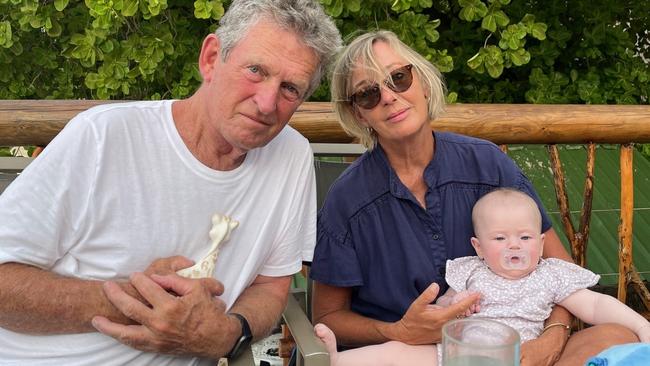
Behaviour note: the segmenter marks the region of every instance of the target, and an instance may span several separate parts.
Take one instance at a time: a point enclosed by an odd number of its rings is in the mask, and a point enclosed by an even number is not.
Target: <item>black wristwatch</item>
[[[240,314],[236,313],[229,313],[229,315],[235,316],[239,320],[241,324],[241,332],[235,343],[233,347],[228,354],[224,357],[228,359],[235,358],[241,354],[243,350],[247,348],[251,344],[252,338],[252,333],[248,322],[245,317]]]

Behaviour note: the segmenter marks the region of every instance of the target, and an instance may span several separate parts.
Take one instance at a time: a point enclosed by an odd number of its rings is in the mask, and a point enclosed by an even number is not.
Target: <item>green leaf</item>
[[[499,10],[493,13],[494,17],[496,20],[496,22],[499,26],[504,27],[508,25],[510,21],[509,17],[503,12],[503,11]]]
[[[489,14],[483,18],[481,25],[482,28],[487,30],[491,32],[495,32],[496,31],[497,23],[494,14]]]
[[[360,11],[361,9],[361,0],[349,0],[346,2],[346,6],[349,11],[355,13]]]
[[[199,19],[209,19],[211,15],[211,11],[208,7],[207,1],[203,0],[196,0],[194,3],[194,16]]]
[[[60,36],[62,32],[62,28],[60,23],[56,20],[52,20],[52,22],[51,26],[47,31],[48,36],[55,38]]]
[[[485,67],[491,77],[495,79],[499,77],[502,74],[503,70],[503,64],[495,64],[489,65],[491,64],[486,64]]]
[[[435,26],[431,24],[427,24],[424,26],[424,30],[426,35],[427,40],[431,42],[436,42],[439,38],[439,33],[436,29],[436,26]]]
[[[531,33],[531,35],[535,38],[539,40],[543,40],[546,39],[546,35],[547,25],[543,23],[535,23],[532,28]]]
[[[134,16],[136,13],[139,7],[139,1],[137,0],[123,0],[123,6],[121,12],[122,15],[126,17]]]
[[[64,10],[67,7],[69,0],[55,0],[54,2],[54,6],[56,10],[60,12]]]
[[[343,10],[343,0],[335,0],[334,6],[332,7],[332,11],[331,15],[335,17],[336,17],[340,16]]]
[[[459,15],[460,19],[470,22],[474,20],[475,12],[475,8],[471,7],[465,7],[460,11]]]
[[[474,56],[467,60],[467,65],[472,69],[478,69],[483,63],[483,56],[480,51],[474,55]]]
[[[521,66],[528,63],[530,61],[531,57],[530,53],[524,49],[522,48],[521,48],[514,51],[510,50],[506,51],[506,53],[507,57],[511,60],[513,64],[517,66]]]
[[[100,79],[98,74],[96,73],[88,73],[84,81],[85,85],[89,88],[91,89],[95,89],[97,88],[97,84]]]

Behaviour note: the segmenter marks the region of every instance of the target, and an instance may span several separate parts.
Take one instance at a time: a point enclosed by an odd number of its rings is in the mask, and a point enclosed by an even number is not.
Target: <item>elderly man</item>
[[[234,0],[217,31],[204,39],[198,63],[203,82],[195,94],[186,100],[112,104],[94,108],[77,115],[44,151],[0,197],[0,364],[114,365],[129,364],[182,365],[214,364],[214,359],[235,354],[253,338],[260,338],[274,326],[285,304],[291,275],[299,270],[303,260],[310,260],[315,240],[315,195],[311,151],[305,138],[286,125],[292,114],[317,86],[323,71],[340,45],[340,34],[315,0]],[[213,278],[187,279],[173,273],[202,259],[210,247],[211,216],[217,213],[240,222],[221,247]]]

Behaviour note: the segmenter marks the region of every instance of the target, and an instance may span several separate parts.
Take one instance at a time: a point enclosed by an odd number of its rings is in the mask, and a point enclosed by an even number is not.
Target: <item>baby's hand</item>
[[[640,341],[646,343],[650,343],[650,323],[646,323],[646,325],[645,325],[638,330],[637,335],[639,337]]]
[[[461,291],[454,295],[452,299],[451,304],[454,304],[459,302],[469,296],[477,293],[478,292],[470,291]],[[479,299],[469,307],[465,314],[466,317],[471,315],[471,314],[480,312],[480,299]]]

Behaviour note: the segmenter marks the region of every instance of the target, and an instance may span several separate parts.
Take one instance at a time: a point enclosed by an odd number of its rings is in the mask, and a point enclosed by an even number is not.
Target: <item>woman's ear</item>
[[[471,243],[475,250],[479,258],[483,259],[483,256],[481,248],[480,241],[475,237],[471,237]]]
[[[358,123],[364,127],[369,127],[369,124],[366,118],[363,116],[358,107],[357,107],[353,105],[350,107],[352,108],[352,112],[354,116]]]
[[[213,72],[220,60],[220,42],[217,36],[213,33],[205,37],[201,49],[198,62],[199,70],[204,81],[210,81],[212,78]]]

